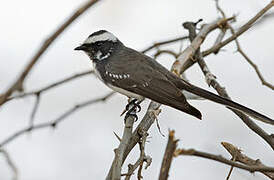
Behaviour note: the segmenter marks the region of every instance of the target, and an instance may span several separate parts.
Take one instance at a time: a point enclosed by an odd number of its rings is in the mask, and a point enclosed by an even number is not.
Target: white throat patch
[[[97,35],[89,37],[84,41],[84,44],[89,44],[94,43],[98,41],[108,41],[117,42],[118,39],[111,33],[107,32],[104,32],[104,33]]]

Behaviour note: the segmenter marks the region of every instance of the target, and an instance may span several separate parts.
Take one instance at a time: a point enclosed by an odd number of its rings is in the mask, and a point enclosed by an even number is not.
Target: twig
[[[274,6],[274,2],[273,0],[259,12],[245,24],[234,34],[230,37],[218,44],[209,49],[202,52],[202,56],[204,57],[212,53],[216,52],[221,48],[228,44],[229,43],[234,40],[249,29],[250,28],[251,28],[254,23],[261,17],[270,9]]]
[[[8,89],[5,93],[0,96],[0,106],[6,102],[8,97],[15,91],[19,90],[20,92],[23,88],[23,84],[25,79],[33,67],[44,53],[47,49],[62,32],[76,19],[88,9],[97,2],[100,0],[89,0],[83,5],[79,8],[62,24],[52,35],[47,38],[43,44],[37,52],[31,59],[29,63],[25,68],[19,77]]]
[[[104,101],[110,98],[114,93],[115,92],[112,92],[102,97],[86,101],[82,103],[80,103],[71,108],[65,112],[60,116],[54,120],[50,121],[51,122],[42,123],[27,127],[15,132],[15,133],[9,136],[0,143],[0,148],[1,148],[11,142],[25,133],[44,128],[50,127],[54,128],[62,121],[67,117],[72,114],[78,110],[82,108],[90,105],[96,103]]]
[[[13,172],[13,176],[12,180],[17,180],[18,178],[18,172],[17,168],[15,164],[12,160],[8,152],[4,149],[0,148],[0,154],[1,152],[4,156],[8,165],[12,171]]]
[[[159,50],[153,55],[155,59],[161,55],[163,54],[167,54],[171,55],[175,58],[179,57],[178,56],[178,54],[170,50]]]
[[[14,100],[12,99],[22,98],[28,96],[35,95],[39,94],[40,95],[45,92],[54,88],[58,86],[81,77],[94,73],[94,71],[92,70],[86,70],[88,71],[84,71],[80,73],[78,73],[73,75],[58,81],[50,84],[44,87],[37,90],[35,90],[28,92],[17,95],[14,96],[7,99],[7,101]]]
[[[40,101],[40,93],[37,93],[35,97],[36,97],[35,103],[32,111],[29,123],[30,126],[33,126],[35,116],[38,109],[38,108]]]
[[[266,167],[259,159],[253,160],[255,159],[250,158],[244,154],[243,154],[241,150],[235,146],[231,144],[226,142],[222,142],[223,147],[230,153],[233,159],[235,159],[236,162],[240,162],[244,164],[249,166],[262,167]],[[262,173],[271,179],[274,179],[274,171],[270,172],[266,172],[262,171],[260,172]]]
[[[166,180],[168,179],[169,171],[171,164],[171,163],[173,159],[174,151],[176,150],[177,146],[178,139],[174,139],[176,138],[174,136],[175,132],[174,130],[170,131],[169,130],[169,135],[168,142],[166,147],[164,156],[162,162],[161,168],[160,171],[159,180]]]
[[[176,38],[169,40],[159,42],[155,43],[147,48],[141,51],[142,53],[146,53],[154,48],[159,47],[159,46],[168,44],[173,43],[175,42],[184,40],[188,38],[187,36],[183,36],[183,37]]]
[[[204,158],[212,160],[225,164],[232,166],[249,171],[250,172],[257,172],[255,171],[262,172],[274,172],[274,168],[273,167],[269,167],[265,166],[266,167],[253,166],[243,165],[235,162],[231,160],[229,160],[225,158],[220,155],[216,155],[200,151],[198,151],[194,149],[177,149],[175,152],[175,157],[179,156],[180,155],[184,155],[195,156]]]

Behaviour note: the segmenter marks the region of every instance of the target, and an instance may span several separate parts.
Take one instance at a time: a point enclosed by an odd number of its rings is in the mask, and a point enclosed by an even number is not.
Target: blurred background
[[[185,35],[188,33],[180,25],[186,21],[196,21],[201,18],[207,23],[211,22],[219,17],[213,0],[200,1],[196,0],[189,1],[173,0],[172,2],[163,0],[137,1],[116,0],[99,2],[73,23],[55,42],[41,58],[28,77],[24,87],[26,91],[33,90],[69,76],[93,68],[86,54],[72,51],[78,45],[91,33],[104,28],[116,35],[124,44],[137,50],[142,50],[155,42]],[[124,120],[119,115],[127,103],[127,98],[121,95],[116,95],[104,103],[99,103],[82,109],[69,117],[54,130],[49,128],[40,130],[24,135],[13,141],[5,147],[18,167],[20,180],[53,180],[62,179],[73,180],[104,179],[109,169],[114,156],[113,149],[117,147],[119,143],[113,133],[122,134]],[[149,132],[150,136],[145,152],[153,158],[152,166],[142,172],[145,179],[157,179],[167,140],[168,129],[174,129],[176,138],[180,138],[179,147],[195,149],[222,155],[230,159],[229,155],[220,144],[223,140],[229,142],[243,149],[244,153],[255,159],[259,159],[267,165],[274,165],[273,150],[258,136],[245,126],[243,122],[223,106],[205,100],[189,102],[202,112],[204,121],[198,121],[194,118],[166,106],[161,106],[162,112],[159,117],[161,128],[166,137],[162,137],[154,123]],[[0,92],[5,91],[16,78],[45,39],[77,8],[86,1],[80,0],[65,0],[53,1],[31,0],[27,1],[3,1],[0,10],[1,23],[0,36]],[[250,107],[270,117],[274,117],[274,100],[273,91],[262,85],[254,71],[236,51],[235,43],[229,43],[217,56],[213,55],[208,56],[206,60],[211,70],[229,93],[233,100]],[[107,94],[110,90],[92,75],[90,75],[63,85],[42,95],[41,102],[35,119],[35,123],[47,122],[56,118],[64,112],[78,103]],[[257,64],[266,80],[273,84],[274,71],[273,36],[274,24],[272,18],[246,32],[239,39],[243,49],[252,60]],[[170,172],[170,179],[225,179],[230,167],[213,161],[194,157],[179,157],[173,160]],[[28,125],[31,112],[35,101],[34,96],[22,99],[14,100],[5,104],[0,110],[0,142],[13,133]],[[237,14],[237,21],[234,27],[238,27],[252,17],[269,2],[256,0],[228,1],[223,0],[219,3],[229,16]],[[213,92],[212,88],[208,88],[199,67],[196,65],[187,71],[187,76],[191,82]],[[254,174],[235,168],[230,179],[267,179],[259,173]],[[12,174],[3,156],[0,156],[0,179],[6,180],[11,179]],[[129,162],[134,163],[140,154],[137,146],[130,156],[124,166],[125,171]],[[160,56],[159,61],[169,69],[174,60],[169,56]],[[210,35],[201,48],[206,49],[215,41],[218,31]],[[266,132],[273,133],[273,127],[257,122]],[[179,45],[167,46],[167,49],[179,50]],[[149,101],[147,100],[142,106],[141,118]],[[184,41],[183,48],[188,45]]]

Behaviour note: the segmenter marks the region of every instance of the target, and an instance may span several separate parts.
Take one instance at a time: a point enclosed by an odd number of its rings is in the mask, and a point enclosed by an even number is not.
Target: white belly
[[[111,88],[113,90],[117,92],[127,96],[130,97],[140,100],[143,100],[144,98],[143,96],[136,94],[126,90],[122,89],[118,87],[113,86],[109,84],[106,85]]]

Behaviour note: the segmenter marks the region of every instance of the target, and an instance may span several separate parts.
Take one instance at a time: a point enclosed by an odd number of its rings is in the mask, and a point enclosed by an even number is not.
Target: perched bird
[[[140,100],[147,98],[162,104],[170,106],[200,119],[203,118],[199,110],[192,106],[187,102],[182,90],[184,90],[207,99],[234,109],[238,110],[266,123],[274,124],[274,120],[271,119],[251,109],[237,103],[195,86],[173,74],[155,60],[137,51],[127,47],[116,37],[111,33],[105,30],[101,30],[91,34],[83,43],[83,44],[75,48],[75,50],[81,50],[85,52],[92,61],[96,75],[102,82],[115,91],[130,97]]]

